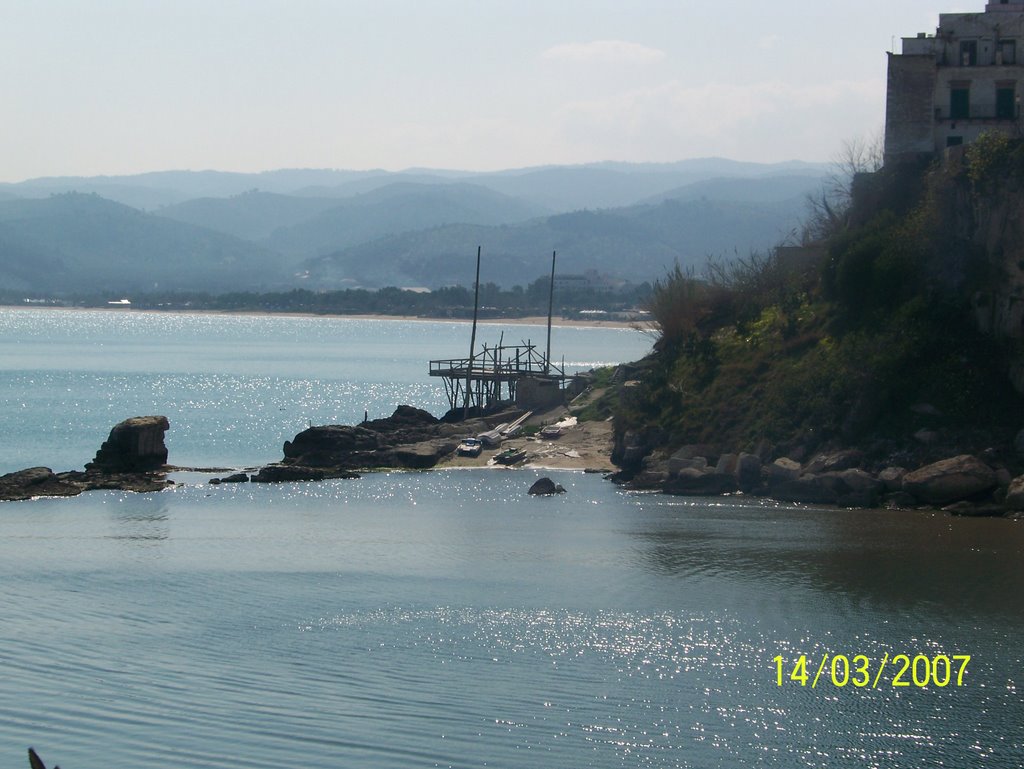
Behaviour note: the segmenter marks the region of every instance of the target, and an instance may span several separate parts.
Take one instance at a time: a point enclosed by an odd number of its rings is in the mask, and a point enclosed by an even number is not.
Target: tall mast
[[[466,376],[466,394],[463,419],[467,419],[471,394],[471,376],[473,363],[478,314],[479,285],[481,254],[481,246],[478,246],[474,296],[474,308],[469,361]]]
[[[552,325],[555,267],[556,251],[553,251],[550,283],[549,290],[549,307],[547,327],[547,350],[545,360],[545,374],[549,373],[550,369],[551,355],[551,333]]]

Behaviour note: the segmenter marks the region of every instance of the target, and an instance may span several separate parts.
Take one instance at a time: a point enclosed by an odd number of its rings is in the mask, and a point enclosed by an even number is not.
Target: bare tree
[[[883,168],[884,136],[880,130],[867,137],[858,137],[845,141],[839,153],[832,159],[831,168],[818,192],[807,195],[808,216],[803,229],[802,238],[804,243],[819,242],[844,229],[848,222],[852,201],[851,190],[854,177],[861,173],[873,173]]]

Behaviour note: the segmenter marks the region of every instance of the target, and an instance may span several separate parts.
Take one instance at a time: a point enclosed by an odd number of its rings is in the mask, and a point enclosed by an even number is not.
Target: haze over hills
[[[481,243],[485,260],[481,280],[508,287],[526,284],[546,274],[552,250],[557,250],[559,273],[578,274],[588,270],[636,283],[657,280],[676,263],[700,267],[708,256],[728,258],[758,249],[766,249],[785,240],[798,225],[803,201],[789,200],[758,203],[668,200],[659,204],[561,214],[516,225],[490,226],[453,225],[376,240],[304,262],[311,283],[325,287],[407,285],[435,288],[455,282],[472,284],[476,245]]]
[[[158,171],[126,176],[76,177],[50,177],[0,184],[0,194],[9,193],[19,197],[36,198],[67,192],[92,193],[141,210],[150,210],[202,197],[226,197],[256,190],[292,195],[296,190],[317,185],[332,186],[368,176],[376,176],[387,173],[382,171],[357,171],[302,169],[285,169],[258,173],[240,173],[216,171]]]
[[[285,170],[254,174],[167,171],[126,177],[50,178],[0,186],[0,280],[6,289],[44,294],[96,290],[114,293],[158,289],[221,291],[353,286],[422,285],[432,287],[473,282],[465,267],[481,244],[490,261],[485,279],[507,286],[528,283],[544,273],[542,262],[557,249],[563,274],[591,270],[630,282],[654,281],[676,262],[700,265],[706,258],[769,249],[787,237],[805,213],[805,196],[819,188],[826,168],[800,163],[763,165],[708,159],[669,164],[608,164],[511,170],[502,172]]]
[[[444,184],[393,182],[364,193],[342,198],[305,197],[259,192],[249,192],[228,198],[201,198],[155,211],[161,216],[217,230],[238,237],[261,243],[287,256],[300,258],[327,253],[384,236],[451,223],[498,224],[524,221],[550,212],[539,206],[503,195],[485,187],[460,182]]]
[[[159,216],[181,222],[211,229],[242,239],[257,241],[268,237],[276,230],[293,226],[313,218],[324,211],[339,206],[339,200],[328,198],[304,197],[255,190],[226,197],[202,197],[162,208],[155,212]]]
[[[749,163],[718,158],[699,158],[670,163],[626,163],[610,162],[571,166],[549,166],[489,172],[415,169],[393,172],[376,169],[362,171],[327,169],[285,169],[253,173],[212,171],[162,171],[123,176],[79,177],[48,177],[13,183],[0,183],[0,195],[7,193],[20,197],[38,198],[61,192],[93,193],[146,211],[198,198],[227,197],[253,191],[312,197],[348,197],[397,182],[436,184],[469,182],[536,203],[555,212],[628,205],[669,190],[703,180],[718,178],[758,178],[774,176],[798,176],[821,177],[829,166],[796,161],[768,164]]]
[[[653,204],[668,200],[684,201],[701,200],[731,201],[738,202],[768,202],[799,198],[802,199],[817,192],[821,188],[822,177],[817,175],[780,175],[760,178],[717,178],[698,181],[660,193],[639,202]]]
[[[249,287],[282,285],[279,255],[254,245],[207,229],[163,219],[94,195],[67,193],[40,200],[19,200],[0,203],[0,282],[5,288],[29,292],[60,293],[107,291],[118,294],[131,291],[190,290],[229,291],[241,284]]]

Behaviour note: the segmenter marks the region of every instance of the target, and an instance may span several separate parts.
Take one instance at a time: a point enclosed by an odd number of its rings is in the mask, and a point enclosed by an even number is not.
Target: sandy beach
[[[116,313],[137,313],[257,317],[284,317],[403,321],[472,324],[472,318],[449,318],[387,314],[341,314],[298,312],[273,312],[250,310],[165,309],[139,308],[126,306],[94,307],[33,305],[9,304],[0,306],[7,309],[30,311],[79,311],[86,310]],[[651,322],[644,320],[630,321],[591,319],[569,319],[555,316],[551,325],[561,327],[647,329]],[[547,316],[527,316],[516,318],[483,318],[478,320],[478,325],[526,325],[547,326]]]
[[[562,327],[625,328],[623,329],[644,328],[647,321],[632,322],[628,321],[587,319],[588,320],[569,319],[555,316],[552,320],[552,325]],[[472,324],[472,318],[441,318],[414,316],[386,315],[348,315],[314,316],[315,317],[329,317],[392,320],[434,322],[450,322]],[[487,318],[478,320],[478,325],[528,325],[547,326],[547,316],[528,316],[519,318]]]

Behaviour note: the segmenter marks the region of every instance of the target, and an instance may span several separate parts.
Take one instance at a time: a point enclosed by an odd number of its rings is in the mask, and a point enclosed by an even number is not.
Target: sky
[[[871,139],[883,130],[887,50],[899,50],[899,38],[936,30],[939,13],[982,11],[986,0],[758,1],[642,0],[0,0],[0,149],[0,181],[13,182],[42,176],[115,175],[174,169],[253,172],[283,168],[490,170],[606,161],[665,162],[713,156],[755,162],[827,161],[840,155],[844,143]]]

